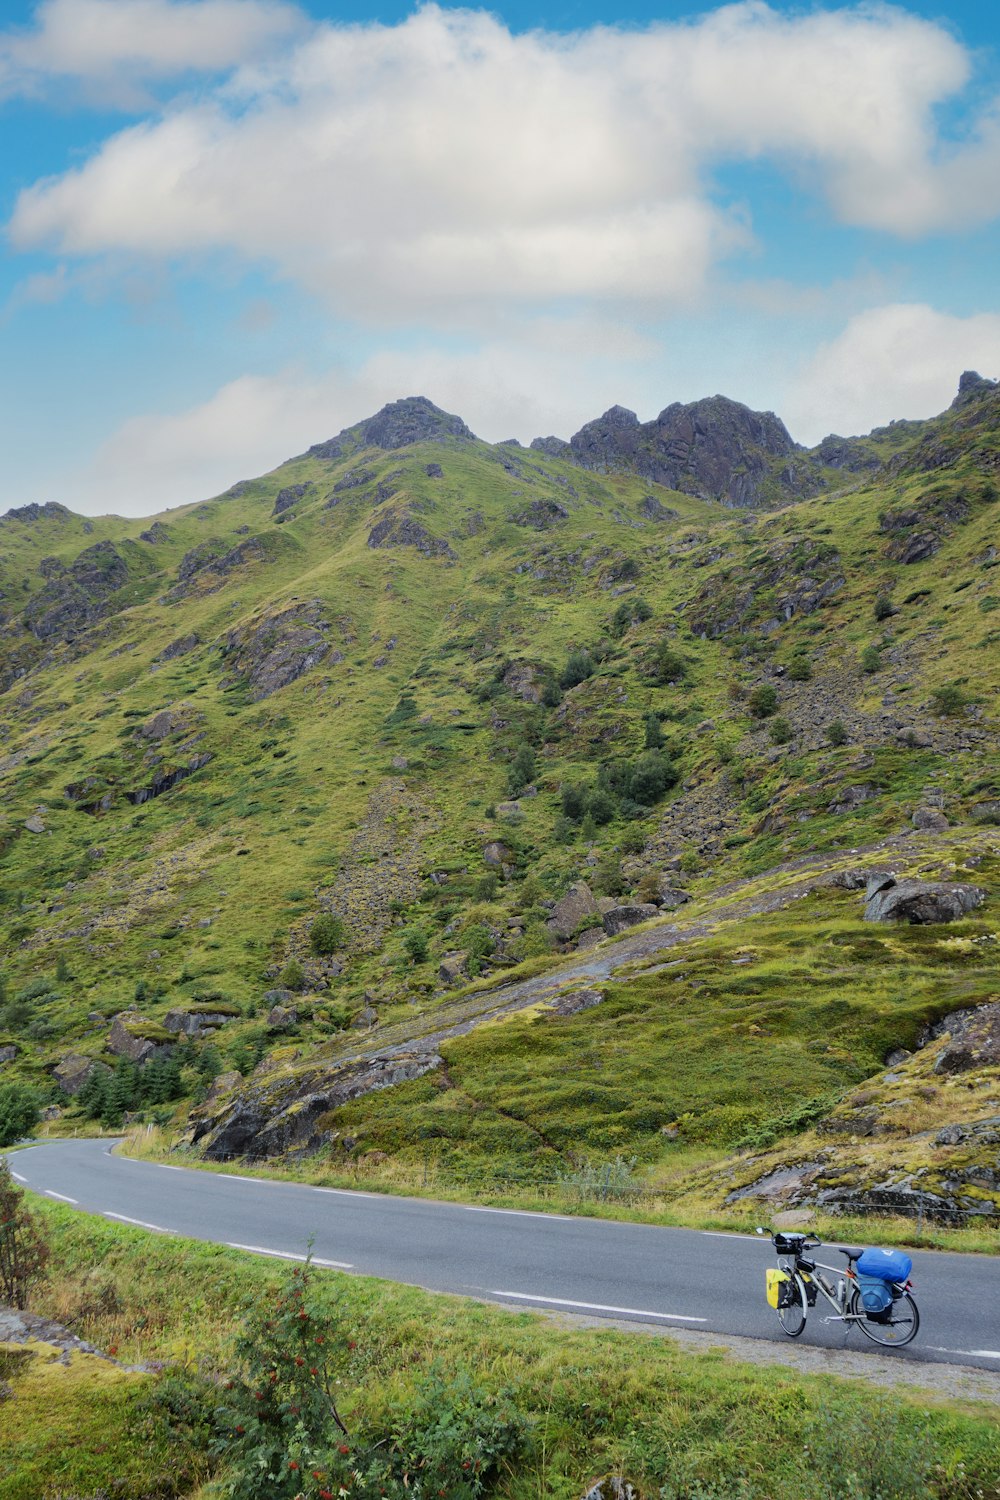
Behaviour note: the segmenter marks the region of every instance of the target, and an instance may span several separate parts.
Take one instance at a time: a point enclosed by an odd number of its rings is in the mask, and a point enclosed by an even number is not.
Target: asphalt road
[[[38,1193],[115,1221],[266,1254],[303,1258],[312,1237],[314,1262],[438,1291],[469,1295],[511,1306],[558,1310],[611,1320],[785,1341],[764,1295],[764,1269],[775,1260],[770,1242],[749,1236],[664,1228],[328,1189],[137,1161],[113,1155],[108,1140],[51,1141],[16,1152],[8,1159],[17,1180]],[[1000,1261],[987,1257],[923,1251],[914,1255],[913,1286],[922,1321],[915,1342],[891,1355],[898,1360],[946,1362],[1000,1371]],[[823,1322],[823,1307],[815,1307],[799,1343],[882,1353],[857,1330]],[[838,1254],[819,1252],[819,1258],[839,1265]]]

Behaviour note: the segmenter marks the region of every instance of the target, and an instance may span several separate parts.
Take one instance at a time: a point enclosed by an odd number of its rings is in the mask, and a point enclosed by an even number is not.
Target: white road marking
[[[217,1174],[226,1180],[232,1180],[249,1183],[256,1185],[283,1185],[273,1180],[240,1175],[236,1174]]]
[[[751,1240],[752,1241],[761,1242],[760,1236],[742,1234],[737,1232],[722,1232],[702,1231],[703,1235],[710,1237],[719,1237],[729,1239]]]
[[[103,1211],[103,1216],[156,1232],[173,1235],[176,1231],[110,1211]]]
[[[184,1171],[185,1169],[178,1166],[167,1164],[157,1163],[156,1165],[165,1170],[170,1170],[180,1172]]]
[[[1000,1351],[981,1349],[963,1350],[948,1348],[941,1346],[925,1346],[934,1352],[944,1352],[949,1354],[1000,1360]]]
[[[12,1171],[11,1176],[17,1181],[22,1183],[26,1183],[27,1179],[20,1174]]]
[[[44,1190],[45,1195],[56,1200],[76,1206],[78,1201],[70,1197],[58,1193],[52,1190]]]
[[[290,1260],[304,1263],[309,1259],[306,1255],[263,1247],[232,1242],[226,1242],[229,1248],[234,1248],[247,1252],[265,1256]],[[328,1268],[347,1269],[353,1269],[353,1264],[336,1261],[313,1256],[310,1260],[312,1264]]]
[[[550,1221],[575,1222],[580,1222],[579,1218],[574,1216],[554,1214],[538,1211],[511,1210],[486,1206],[462,1204],[453,1205],[469,1212],[536,1218]]]
[[[538,1296],[516,1291],[492,1290],[487,1295],[505,1297],[519,1300],[587,1310],[637,1316],[645,1318],[665,1319],[695,1323],[706,1323],[708,1318],[677,1314],[668,1314],[647,1310],[575,1301],[554,1297]]]

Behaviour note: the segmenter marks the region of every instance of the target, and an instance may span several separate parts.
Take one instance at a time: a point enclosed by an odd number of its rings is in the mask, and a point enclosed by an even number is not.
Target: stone
[[[298,1011],[293,1007],[287,1008],[280,1005],[274,1005],[267,1015],[267,1026],[273,1030],[280,1030],[287,1029],[297,1024],[298,1020]]]
[[[589,1009],[601,1003],[605,997],[604,992],[596,989],[580,989],[559,994],[550,1004],[551,1012],[555,1015],[563,1017],[571,1016],[583,1010]]]
[[[913,924],[927,924],[944,923],[957,920],[980,905],[984,898],[984,892],[978,887],[960,883],[928,882],[910,878],[884,886],[867,897],[863,919],[870,922],[881,921],[907,922]]]
[[[1000,1001],[993,1001],[976,1007],[950,1014],[933,1028],[934,1032],[946,1034],[949,1039],[935,1061],[933,1072],[941,1074],[963,1073],[974,1069],[994,1068],[1000,1065]]]
[[[770,1220],[772,1228],[790,1230],[807,1228],[815,1222],[815,1213],[809,1209],[791,1209],[772,1214]]]
[[[396,754],[392,757],[391,764],[393,769],[399,771],[405,771],[409,767],[409,762],[406,756]]]
[[[689,893],[681,887],[675,885],[665,873],[659,873],[656,878],[656,894],[651,896],[651,900],[662,909],[673,910],[691,900]],[[652,884],[647,874],[643,880],[644,888]]]
[[[604,940],[607,935],[602,925],[585,929],[578,937],[576,941],[576,950],[581,951],[588,951]]]
[[[454,986],[460,983],[467,975],[468,953],[460,951],[456,951],[445,955],[440,962],[438,970],[439,980],[446,985]]]
[[[960,1124],[953,1124],[944,1127],[938,1132],[935,1138],[935,1144],[941,1146],[955,1146],[965,1139],[966,1131]]]
[[[431,534],[404,509],[393,509],[381,518],[368,534],[367,546],[372,549],[411,546],[427,557],[442,556],[453,560],[456,555],[448,542]]]
[[[619,1474],[614,1473],[597,1480],[588,1490],[581,1500],[640,1500],[641,1494],[639,1487]]]
[[[443,470],[440,464],[436,463],[430,463],[425,466],[425,473],[428,478],[443,478]]]
[[[156,1023],[133,1012],[124,1012],[115,1016],[106,1046],[109,1052],[121,1056],[138,1065],[168,1054],[169,1047],[153,1039],[136,1033],[130,1027],[155,1027]]]
[[[92,1058],[84,1057],[71,1053],[64,1056],[52,1070],[53,1079],[64,1093],[71,1096],[77,1095],[94,1073],[110,1074],[111,1070],[104,1064]]]
[[[209,1088],[204,1102],[209,1103],[214,1101],[229,1093],[242,1082],[242,1074],[234,1070],[221,1072],[212,1082]]]
[[[520,661],[509,664],[503,674],[502,681],[505,688],[514,696],[526,702],[537,703],[541,701],[545,683],[542,669],[533,663]]]
[[[164,1029],[176,1034],[182,1034],[196,1038],[210,1033],[233,1020],[234,1016],[226,1012],[194,1012],[178,1007],[169,1010],[162,1021]]]
[[[498,802],[495,807],[496,815],[500,818],[507,818],[516,817],[522,812],[521,805],[517,799],[508,801]]]
[[[139,727],[136,732],[143,739],[159,742],[189,727],[189,719],[186,711],[165,708],[152,716]]]
[[[513,860],[513,852],[501,841],[491,841],[484,846],[483,853],[483,859],[488,866],[495,868],[501,868]]]
[[[370,1030],[378,1024],[378,1011],[373,1007],[367,1004],[353,1019],[351,1024],[354,1029]]]
[[[328,654],[330,647],[327,637],[329,626],[322,601],[315,599],[302,603],[295,603],[284,609],[268,611],[233,630],[224,639],[221,649],[223,662],[232,681],[238,681],[249,689],[252,702],[260,701],[292,683],[319,664]]]
[[[560,940],[569,940],[587,919],[599,917],[599,908],[589,887],[585,882],[581,881],[571,885],[565,895],[556,903],[546,924],[547,929]]]
[[[905,1048],[895,1048],[886,1053],[884,1060],[884,1067],[892,1069],[896,1068],[901,1064],[908,1060],[913,1054]]]
[[[560,503],[551,499],[533,501],[522,510],[511,514],[508,519],[515,525],[536,530],[546,530],[569,519],[569,511]]]
[[[639,924],[657,916],[659,912],[658,907],[651,903],[631,903],[616,906],[604,914],[603,923],[605,932],[611,937],[630,927]]]
[[[827,811],[832,814],[841,814],[853,811],[865,803],[878,795],[877,789],[870,784],[859,784],[841,788],[828,804]]]
[[[34,834],[40,834],[46,832],[46,826],[41,815],[37,812],[26,819],[23,826],[28,831]]]
[[[975,803],[970,810],[970,814],[973,820],[978,823],[995,824],[1000,824],[1000,799],[991,799]]]
[[[272,515],[277,516],[289,510],[314,487],[309,481],[280,489],[275,500]]]
[[[12,1044],[7,1044],[0,1047],[0,1065],[4,1065],[15,1060],[18,1054],[18,1049],[16,1045]]]
[[[923,806],[916,809],[912,815],[910,821],[915,828],[924,831],[943,831],[951,827],[948,818],[939,810],[933,807]]]
[[[284,988],[274,988],[266,991],[262,997],[262,1003],[269,1007],[277,1005],[286,1006],[294,1000],[294,995],[292,991]]]

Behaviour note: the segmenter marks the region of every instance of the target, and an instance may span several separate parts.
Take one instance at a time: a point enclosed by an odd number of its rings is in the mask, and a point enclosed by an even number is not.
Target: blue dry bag
[[[889,1283],[879,1277],[858,1274],[857,1278],[862,1308],[869,1318],[876,1318],[888,1311],[892,1304],[892,1291]]]
[[[899,1251],[869,1248],[865,1250],[856,1263],[856,1268],[859,1278],[871,1278],[893,1283],[905,1283],[912,1269],[912,1260],[908,1255]]]

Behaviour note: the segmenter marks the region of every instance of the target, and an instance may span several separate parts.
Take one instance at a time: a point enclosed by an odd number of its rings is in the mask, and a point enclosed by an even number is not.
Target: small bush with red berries
[[[530,1424],[507,1393],[481,1389],[464,1370],[448,1371],[436,1364],[422,1371],[418,1387],[401,1387],[392,1418],[347,1419],[340,1408],[377,1364],[359,1347],[338,1294],[306,1264],[293,1270],[271,1306],[250,1306],[235,1347],[236,1372],[226,1383],[213,1414],[215,1436],[212,1447],[221,1469],[220,1480],[232,1500],[347,1500],[477,1500],[505,1468],[524,1454],[530,1442]]]

